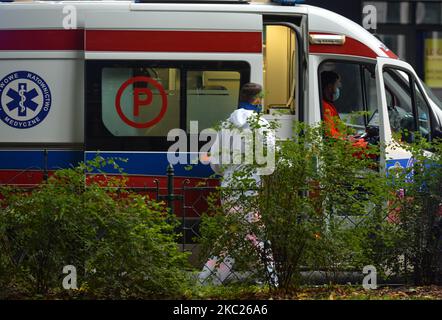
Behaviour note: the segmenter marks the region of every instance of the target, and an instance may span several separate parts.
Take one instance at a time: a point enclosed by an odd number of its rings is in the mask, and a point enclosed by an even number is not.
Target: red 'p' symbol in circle
[[[124,122],[130,126],[141,129],[148,128],[153,126],[159,122],[164,116],[167,110],[167,95],[162,85],[153,79],[148,77],[142,76],[137,76],[129,79],[122,84],[117,93],[115,100],[115,104],[117,112],[120,117]],[[153,119],[147,122],[136,122],[130,119],[123,113],[121,105],[121,99],[122,95],[128,86],[137,82],[141,82],[148,83],[154,86],[159,92],[162,100],[161,109],[158,115]],[[153,100],[153,95],[151,90],[147,88],[134,88],[133,95],[134,93],[133,102],[133,115],[138,117],[141,106],[147,106],[151,104]],[[142,98],[143,95],[147,98]]]

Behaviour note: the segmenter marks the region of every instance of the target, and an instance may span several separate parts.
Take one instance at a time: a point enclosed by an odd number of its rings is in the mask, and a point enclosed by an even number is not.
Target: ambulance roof
[[[187,12],[191,11],[208,12],[220,12],[231,13],[235,12],[272,14],[293,13],[308,15],[308,25],[310,33],[316,33],[344,35],[353,41],[352,45],[354,50],[368,50],[373,53],[371,57],[395,57],[379,40],[358,24],[340,15],[322,8],[306,5],[283,6],[275,4],[254,2],[247,4],[190,3],[135,3],[131,1],[117,1],[49,1],[11,2],[0,3],[0,29],[52,29],[61,27],[60,10],[67,5],[74,5],[78,11],[78,28],[84,28],[84,13],[99,12],[111,12],[162,11]],[[32,20],[29,15],[32,9]]]

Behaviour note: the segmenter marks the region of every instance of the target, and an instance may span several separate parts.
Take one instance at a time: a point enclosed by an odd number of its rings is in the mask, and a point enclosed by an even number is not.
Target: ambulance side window
[[[426,139],[431,139],[431,135],[430,114],[430,109],[421,91],[418,87],[416,83],[415,85],[416,99],[416,105],[418,121],[418,129],[420,133],[422,136],[428,138]]]
[[[206,70],[202,71],[187,71],[187,132],[189,132],[190,126],[190,121],[198,121],[198,127],[199,131],[213,127],[221,120],[227,119],[230,114],[237,108],[238,104],[241,81],[241,76],[240,72],[234,71],[227,71]]]
[[[390,125],[392,132],[402,141],[407,142],[411,142],[415,139],[413,132],[417,131],[429,141],[431,138],[431,133],[430,112],[429,107],[422,93],[416,84],[414,78],[410,75],[402,70],[391,68],[385,68],[383,73],[386,91],[391,93],[393,97],[392,102],[387,103]]]
[[[102,69],[102,121],[106,128],[115,136],[165,136],[171,129],[179,127],[180,99],[180,70],[176,68],[150,68],[146,67],[130,68],[116,68],[111,67]],[[136,79],[137,77],[141,81],[130,82],[130,79]],[[159,116],[164,108],[165,112],[161,119]],[[162,106],[165,100],[167,100],[167,107]],[[142,80],[147,78],[149,82]],[[161,120],[155,123],[155,119]]]
[[[352,127],[356,132],[360,134],[364,132],[369,120],[378,108],[377,103],[376,82],[374,69],[374,65],[349,61],[327,61],[322,63],[319,69],[320,91],[322,102],[334,106],[339,115],[340,119],[345,122],[348,127]],[[333,93],[326,89],[327,84],[322,83],[330,77],[334,78],[339,77],[338,88],[339,93],[333,97]],[[325,76],[323,73],[329,73]]]
[[[363,66],[364,74],[364,78],[366,91],[367,103],[368,119],[371,119],[378,109],[377,91],[376,82],[376,78],[374,70]],[[394,105],[394,98],[390,91],[386,90],[387,105]]]
[[[406,141],[411,141],[412,137],[411,133],[415,130],[415,121],[413,113],[412,100],[410,88],[410,79],[408,74],[404,73],[400,74],[392,69],[386,69],[384,72],[384,78],[386,89],[392,93],[394,98],[392,104],[387,103],[390,125],[392,133],[401,134],[401,140]]]
[[[213,61],[191,60],[176,61],[144,60],[88,60],[86,64],[85,140],[86,150],[126,150],[167,151],[174,142],[166,139],[173,128],[189,133],[190,129],[190,121],[197,121],[199,132],[215,125],[229,116],[238,106],[240,86],[250,81],[250,63],[243,61]]]
[[[366,91],[367,101],[367,105],[369,113],[369,115],[373,114],[377,109],[377,103],[378,105],[377,98],[376,81],[375,74],[371,73],[368,69],[364,68],[364,79],[367,90]]]

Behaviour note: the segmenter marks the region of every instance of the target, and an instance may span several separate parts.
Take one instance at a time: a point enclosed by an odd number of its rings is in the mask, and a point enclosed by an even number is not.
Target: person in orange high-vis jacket
[[[343,136],[337,127],[336,124],[337,119],[340,119],[339,114],[336,109],[334,102],[339,99],[340,95],[340,91],[341,85],[340,78],[338,74],[332,71],[325,71],[321,73],[321,77],[322,93],[323,118],[328,132],[326,134],[331,137],[336,138],[342,138]]]
[[[347,139],[352,142],[353,146],[362,151],[354,153],[355,158],[360,158],[369,144],[363,139],[351,136],[347,136],[341,132],[337,125],[337,120],[340,120],[339,114],[334,104],[334,102],[339,99],[341,86],[340,76],[335,72],[331,71],[323,71],[321,75],[322,95],[323,117],[326,127],[326,136],[337,139]],[[373,156],[369,155],[367,156],[371,157]]]
[[[326,124],[328,132],[327,134],[332,137],[334,138],[338,138],[342,136],[342,135],[339,131],[339,130],[336,126],[336,119],[340,119],[338,112],[337,112],[335,107],[332,103],[325,100],[323,100],[324,120]]]

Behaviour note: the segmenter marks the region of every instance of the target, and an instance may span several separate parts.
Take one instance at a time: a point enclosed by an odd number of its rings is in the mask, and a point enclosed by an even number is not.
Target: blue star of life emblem
[[[16,71],[5,76],[0,82],[0,119],[5,123],[13,128],[24,129],[33,127],[42,122],[49,112],[51,107],[52,99],[50,90],[46,82],[38,75],[32,72],[26,71]]]
[[[12,101],[7,104],[9,111],[16,109],[18,109],[18,116],[26,116],[28,108],[34,111],[38,108],[38,104],[31,100],[39,95],[34,87],[31,91],[27,91],[27,83],[18,83],[18,92],[11,88],[10,87],[6,95],[13,99]]]

